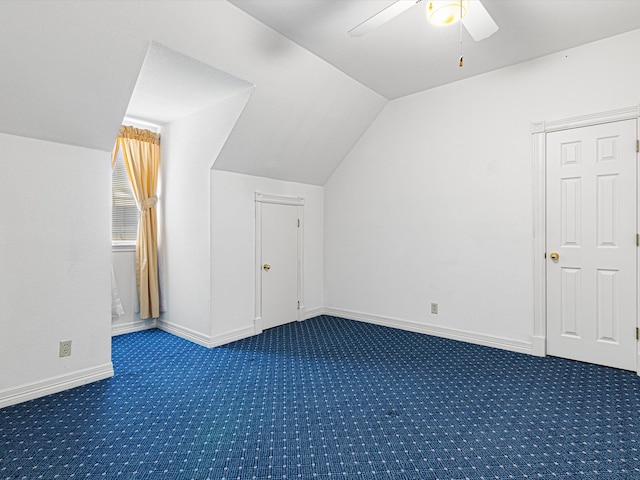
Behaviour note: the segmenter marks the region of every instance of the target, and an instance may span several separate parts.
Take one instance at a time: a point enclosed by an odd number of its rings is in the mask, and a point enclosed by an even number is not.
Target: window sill
[[[135,252],[136,250],[136,244],[134,243],[120,242],[113,242],[112,245],[112,252]]]

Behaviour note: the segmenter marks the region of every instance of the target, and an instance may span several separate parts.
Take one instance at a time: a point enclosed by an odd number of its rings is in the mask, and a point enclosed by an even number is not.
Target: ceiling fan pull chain
[[[463,67],[463,46],[462,31],[462,27],[463,7],[462,0],[460,0],[460,11],[459,30],[459,34],[460,52],[459,63],[459,67]]]

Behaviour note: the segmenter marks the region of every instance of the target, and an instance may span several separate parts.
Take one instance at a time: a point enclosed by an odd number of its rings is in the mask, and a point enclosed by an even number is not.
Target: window
[[[135,198],[132,192],[122,154],[122,150],[118,149],[115,166],[112,175],[112,242],[115,244],[134,245],[136,241],[139,215]]]

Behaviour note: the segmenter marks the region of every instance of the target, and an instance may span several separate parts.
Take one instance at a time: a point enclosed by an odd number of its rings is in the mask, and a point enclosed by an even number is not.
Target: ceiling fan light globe
[[[469,6],[469,0],[442,0],[438,1],[429,1],[427,8],[427,16],[430,23],[437,26],[444,26],[453,24],[458,22],[465,16]]]

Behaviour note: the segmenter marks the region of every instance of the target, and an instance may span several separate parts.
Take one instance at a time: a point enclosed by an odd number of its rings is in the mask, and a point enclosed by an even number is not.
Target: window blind
[[[115,167],[112,173],[112,241],[115,243],[136,243],[139,214],[134,196],[130,185],[123,158],[121,148],[117,154]]]

